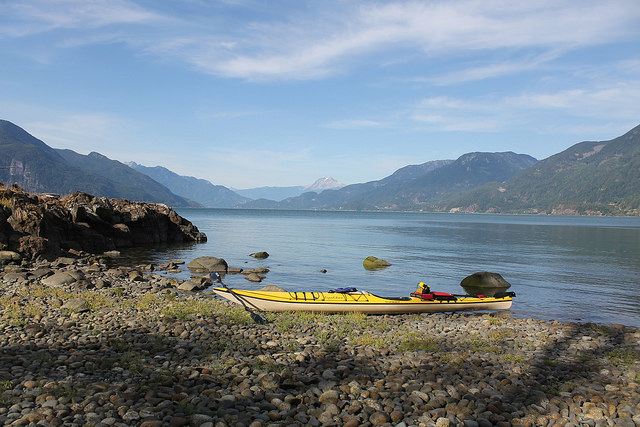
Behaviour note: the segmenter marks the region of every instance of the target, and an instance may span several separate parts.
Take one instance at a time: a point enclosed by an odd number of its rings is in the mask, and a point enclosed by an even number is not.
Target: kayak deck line
[[[382,314],[480,310],[509,309],[512,304],[512,296],[494,297],[460,296],[444,299],[424,299],[417,297],[382,297],[366,291],[344,292],[318,292],[306,291],[302,292],[278,291],[243,290],[214,287],[213,290],[216,295],[238,304],[244,303],[262,311],[304,311],[333,313],[342,312],[361,312],[373,314]]]

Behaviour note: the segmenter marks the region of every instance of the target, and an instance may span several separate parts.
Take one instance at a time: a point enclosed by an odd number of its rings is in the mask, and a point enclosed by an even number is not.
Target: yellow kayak
[[[297,311],[335,313],[344,312],[361,312],[371,314],[391,314],[444,312],[509,309],[512,303],[513,292],[498,294],[492,297],[476,296],[457,296],[450,294],[436,292],[412,293],[410,297],[385,297],[376,295],[366,291],[360,291],[348,287],[346,291],[320,292],[299,292],[231,289],[222,287],[216,287],[212,289],[215,294],[232,302],[244,305],[245,308],[276,312]]]

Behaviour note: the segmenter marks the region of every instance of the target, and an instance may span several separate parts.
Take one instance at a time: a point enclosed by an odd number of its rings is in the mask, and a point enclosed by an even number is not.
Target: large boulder
[[[250,273],[246,275],[245,274],[245,279],[251,282],[255,282],[258,283],[262,281],[266,276],[262,275],[264,274],[256,273]]]
[[[202,256],[204,257],[199,257],[191,261],[188,265],[188,269],[194,272],[199,273],[204,273],[219,272],[226,273],[228,269],[228,264],[224,259],[211,256]]]
[[[391,265],[391,263],[373,256],[368,256],[363,262],[363,267],[367,270],[377,270],[385,268]]]
[[[195,277],[190,280],[184,282],[178,286],[178,290],[189,291],[199,291],[204,289],[211,284],[210,283],[207,277]]]
[[[12,251],[0,251],[0,263],[5,264],[5,263],[16,262],[21,260],[21,257],[19,253]]]
[[[511,286],[500,274],[489,272],[477,272],[464,278],[460,284],[469,295],[479,295],[492,296],[499,292],[503,292]]]
[[[53,287],[58,287],[76,282],[78,278],[68,272],[62,271],[63,272],[58,272],[41,280],[41,283],[46,286]]]

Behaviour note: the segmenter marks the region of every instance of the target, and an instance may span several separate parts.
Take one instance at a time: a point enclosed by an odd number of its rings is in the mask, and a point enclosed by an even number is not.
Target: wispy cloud
[[[489,63],[480,62],[480,64],[465,66],[464,63],[458,68],[439,75],[413,79],[414,81],[423,82],[440,86],[452,85],[462,83],[490,79],[538,69],[545,64],[550,62],[561,56],[561,52],[556,49],[552,49],[539,55],[524,55],[524,57],[520,57],[516,55],[508,59],[504,59]]]
[[[166,21],[167,17],[161,15],[145,9],[132,2],[124,0],[94,0],[90,1],[80,0],[34,0],[18,2],[6,2],[0,9],[4,17],[0,32],[6,36],[18,37],[47,32],[58,29],[64,30],[77,29],[91,30],[109,25],[150,23],[156,21]]]
[[[74,29],[77,33],[60,35],[78,40],[79,32],[118,26],[119,31],[111,36],[144,52],[188,64],[202,72],[220,76],[254,80],[285,79],[313,79],[343,72],[351,67],[376,66],[410,50],[424,58],[506,49],[514,50],[536,48],[557,52],[638,36],[637,22],[640,15],[640,3],[634,0],[588,1],[580,2],[545,0],[525,3],[508,0],[478,0],[374,3],[366,2],[334,2],[319,9],[312,6],[300,6],[267,21],[236,21],[231,14],[224,23],[207,16],[195,22],[178,20],[166,12],[153,10],[126,0],[65,0],[53,1],[34,0],[1,6],[4,19],[0,36],[18,37],[39,32]],[[483,64],[457,71],[448,78],[435,78],[442,83],[470,80],[527,69],[549,59],[546,52],[537,57],[493,64]],[[139,25],[145,25],[145,31],[139,32]],[[242,8],[241,4],[227,7]],[[370,56],[376,54],[375,62]]]
[[[396,53],[408,50],[420,52],[425,56],[454,55],[458,52],[469,52],[507,48],[512,49],[544,48],[550,50],[531,59],[480,66],[459,72],[451,77],[451,81],[469,80],[531,68],[554,57],[561,51],[618,40],[634,32],[640,8],[636,2],[625,0],[604,3],[596,1],[581,5],[580,13],[576,13],[574,3],[549,1],[537,2],[532,5],[501,0],[485,1],[468,0],[456,2],[399,2],[384,4],[364,4],[359,7],[346,8],[330,16],[304,16],[296,21],[252,28],[251,37],[237,40],[232,50],[225,53],[217,49],[197,49],[198,55],[186,51],[186,59],[207,72],[232,77],[251,79],[289,78],[297,79],[316,78],[343,71],[356,58],[364,58],[371,53],[376,53],[376,63],[392,58]]]
[[[522,125],[529,125],[539,119],[540,115],[552,116],[561,113],[565,120],[570,119],[583,123],[588,120],[595,126],[594,121],[601,121],[633,123],[637,121],[637,113],[640,109],[640,80],[590,87],[542,92],[528,92],[517,95],[489,95],[463,98],[445,97],[435,97],[423,99],[407,112],[405,117],[416,124],[426,126],[433,130],[442,131],[504,131],[515,130]],[[551,116],[548,120],[539,121],[556,132],[571,133],[583,128],[569,121],[565,124],[558,124]]]
[[[527,110],[562,111],[571,115],[587,118],[625,120],[638,119],[637,114],[640,109],[640,80],[636,80],[585,89],[574,89],[542,93],[528,93],[517,96],[504,98],[504,103],[510,107]]]

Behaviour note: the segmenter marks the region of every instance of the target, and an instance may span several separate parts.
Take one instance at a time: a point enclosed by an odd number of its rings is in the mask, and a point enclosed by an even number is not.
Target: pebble
[[[265,326],[236,320],[226,302],[214,301],[205,293],[175,291],[178,281],[170,281],[145,267],[110,266],[106,260],[66,258],[57,262],[40,261],[5,267],[0,296],[0,425],[6,425],[199,426],[203,427],[246,426],[254,427],[303,425],[480,427],[522,425],[529,426],[640,426],[640,334],[637,328],[511,318],[508,312],[381,316],[369,316],[360,320],[338,315],[294,320],[294,326],[286,326],[295,316],[273,313]]]

